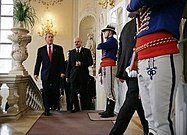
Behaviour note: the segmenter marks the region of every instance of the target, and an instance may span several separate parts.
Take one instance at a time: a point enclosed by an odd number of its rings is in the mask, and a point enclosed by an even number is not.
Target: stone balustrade
[[[0,91],[0,114],[1,120],[13,119],[17,119],[19,118],[30,109],[37,110],[42,110],[43,108],[42,98],[40,90],[38,88],[33,80],[31,76],[13,75],[0,75],[0,88],[5,83],[8,88],[8,96],[7,98],[1,95],[1,88]],[[6,112],[4,108],[2,108],[2,101],[7,101],[9,106]],[[6,98],[6,100],[3,100],[3,98]]]

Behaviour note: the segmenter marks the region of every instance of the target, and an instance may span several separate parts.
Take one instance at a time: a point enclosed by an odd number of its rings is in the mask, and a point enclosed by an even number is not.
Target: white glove
[[[69,83],[70,82],[69,78],[66,78],[66,82]]]
[[[127,73],[129,77],[137,77],[137,71],[135,70],[131,70],[130,72],[130,66],[128,66],[125,70]]]

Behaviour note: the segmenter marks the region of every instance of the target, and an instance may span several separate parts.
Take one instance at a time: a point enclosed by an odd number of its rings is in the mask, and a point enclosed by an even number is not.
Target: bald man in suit
[[[89,110],[90,108],[91,100],[89,97],[89,92],[87,89],[87,85],[89,78],[89,72],[88,67],[92,65],[93,64],[93,60],[91,55],[91,51],[89,49],[82,47],[82,42],[80,38],[78,37],[77,36],[74,40],[75,48],[76,49],[70,50],[69,54],[69,58],[67,66],[66,74],[67,80],[69,80],[71,89],[70,92],[70,108],[71,112],[75,112],[80,111],[80,108],[77,95],[79,92],[80,96],[81,108],[83,110]]]

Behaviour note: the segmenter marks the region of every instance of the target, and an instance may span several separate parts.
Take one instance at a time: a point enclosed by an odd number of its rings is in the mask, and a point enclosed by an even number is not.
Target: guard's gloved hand
[[[70,82],[69,78],[66,78],[66,82],[69,83]]]
[[[130,66],[128,66],[125,70],[127,73],[129,77],[137,77],[137,73],[138,74],[136,70],[130,70]]]

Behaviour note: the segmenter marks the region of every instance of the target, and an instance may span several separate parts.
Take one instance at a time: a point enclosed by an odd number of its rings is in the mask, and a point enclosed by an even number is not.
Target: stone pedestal
[[[26,46],[27,46],[27,44],[31,42],[31,36],[26,34],[30,33],[29,32],[28,30],[22,27],[15,27],[10,30],[14,33],[13,34],[8,36],[8,40],[9,38],[12,42],[12,48],[13,46],[12,50],[11,55],[14,61],[14,65],[13,69],[8,73],[11,75],[24,75],[22,76],[28,75],[28,73],[22,64],[24,60],[25,61],[28,57],[28,54]]]

